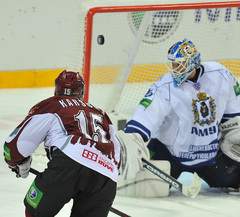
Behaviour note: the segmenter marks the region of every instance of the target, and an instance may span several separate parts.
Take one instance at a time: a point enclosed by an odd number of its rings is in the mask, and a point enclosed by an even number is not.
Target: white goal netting
[[[86,96],[88,101],[94,105],[103,109],[109,113],[113,112],[127,118],[130,118],[141,99],[147,91],[150,85],[160,76],[167,72],[165,64],[168,49],[177,41],[187,38],[194,42],[197,48],[200,52],[202,61],[218,61],[227,67],[238,77],[240,72],[239,59],[240,61],[240,50],[238,46],[240,42],[240,1],[234,1],[225,3],[221,2],[209,1],[209,4],[204,1],[197,2],[185,1],[189,4],[185,4],[179,0],[170,1],[156,0],[145,1],[141,0],[108,0],[96,1],[88,0],[82,2],[79,8],[79,17],[77,31],[76,54],[73,60],[73,67],[80,68],[83,74],[88,87]]]

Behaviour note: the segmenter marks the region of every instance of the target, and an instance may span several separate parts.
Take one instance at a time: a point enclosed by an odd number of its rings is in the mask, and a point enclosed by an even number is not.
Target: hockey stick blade
[[[156,175],[176,189],[180,191],[181,193],[190,198],[195,198],[198,194],[201,188],[201,180],[197,173],[194,173],[194,177],[191,185],[190,186],[186,186],[181,183],[174,178],[163,171],[156,167],[145,159],[142,159],[143,165],[148,170]]]
[[[119,216],[124,217],[132,217],[128,215],[112,207],[110,207],[110,211]],[[31,167],[29,171],[33,174],[36,175],[40,174],[40,172],[32,168]]]

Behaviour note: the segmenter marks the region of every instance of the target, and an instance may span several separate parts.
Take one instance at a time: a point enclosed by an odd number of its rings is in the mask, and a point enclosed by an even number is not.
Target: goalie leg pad
[[[117,195],[124,196],[132,197],[151,198],[163,197],[167,197],[169,193],[169,184],[164,181],[151,172],[146,169],[143,170],[143,171],[137,174],[136,178],[132,179],[119,180],[117,184]],[[170,164],[168,161],[158,160],[160,161],[152,160],[151,163],[162,170],[168,174],[170,174]]]
[[[135,178],[137,174],[143,170],[143,167],[142,158],[149,160],[149,151],[146,146],[142,138],[139,134],[135,133],[131,133],[127,134],[122,131],[117,131],[116,133],[116,137],[118,140],[120,144],[121,148],[121,158],[120,175],[120,179],[126,179]]]

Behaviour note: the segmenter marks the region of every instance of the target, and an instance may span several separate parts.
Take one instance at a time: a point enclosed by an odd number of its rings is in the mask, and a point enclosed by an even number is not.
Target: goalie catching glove
[[[221,149],[223,153],[232,159],[238,162],[240,162],[240,117],[238,116],[236,117],[231,119],[219,125],[219,128],[222,133],[222,137],[223,139],[220,144]]]
[[[142,158],[149,160],[149,151],[145,145],[145,144],[142,138],[139,134],[135,133],[130,134],[126,134],[122,131],[117,131],[116,133],[116,137],[118,140],[121,146],[121,159],[120,174],[120,178],[123,179],[131,179],[136,177],[137,173],[138,173],[143,170],[143,167]]]
[[[12,171],[16,173],[16,177],[19,178],[19,177],[24,178],[25,178],[29,175],[29,171],[31,166],[32,159],[31,154],[30,156],[23,160],[23,162],[18,165],[14,166],[9,166],[9,167]]]

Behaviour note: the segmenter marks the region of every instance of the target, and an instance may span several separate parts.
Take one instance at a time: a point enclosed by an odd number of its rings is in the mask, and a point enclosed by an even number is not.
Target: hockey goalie
[[[196,45],[190,40],[185,38],[174,43],[166,53],[166,65],[169,71],[154,82],[140,102],[124,130],[125,133],[137,133],[145,142],[149,142],[147,146],[151,154],[151,160],[167,160],[171,163],[170,175],[177,180],[183,172],[196,173],[212,188],[230,188],[238,190],[240,186],[240,129],[239,125],[240,109],[240,92],[239,83],[230,70],[218,62],[213,61],[205,62],[201,62],[201,54]]]

